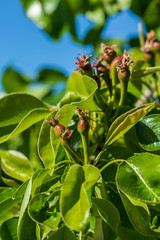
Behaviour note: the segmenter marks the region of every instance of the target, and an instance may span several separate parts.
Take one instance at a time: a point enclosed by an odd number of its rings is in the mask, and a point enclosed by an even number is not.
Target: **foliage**
[[[158,33],[160,32],[159,23],[159,19],[160,9],[159,0],[140,0],[142,1],[134,0],[109,0],[105,1],[101,0],[86,0],[88,1],[80,0],[76,0],[76,5],[74,0],[49,0],[45,1],[37,0],[21,0],[25,10],[28,17],[39,26],[45,30],[52,38],[56,40],[60,38],[66,31],[70,32],[74,40],[84,44],[93,44],[94,46],[98,46],[100,42],[101,36],[105,23],[108,19],[108,17],[126,8],[131,8],[132,12],[140,16],[145,23],[148,31],[155,29]],[[77,18],[78,14],[84,14],[89,20],[93,22],[93,25],[86,35],[83,40],[79,38],[78,32],[76,26]],[[133,46],[138,43],[135,39],[131,39],[129,43]]]
[[[102,44],[103,53],[96,62],[90,63],[91,56],[83,55],[77,58],[76,64],[78,68],[68,79],[66,91],[62,99],[55,103],[54,96],[50,90],[55,82],[67,80],[61,72],[47,69],[42,71],[37,79],[32,80],[8,67],[3,77],[3,85],[8,94],[0,99],[0,136],[1,148],[0,152],[1,164],[0,210],[0,236],[2,240],[15,240],[36,239],[40,240],[65,239],[93,240],[102,239],[119,240],[134,239],[147,240],[160,239],[159,205],[160,201],[160,192],[159,188],[160,176],[159,168],[160,160],[160,147],[159,120],[160,116],[159,101],[159,56],[159,49],[155,49],[160,42],[156,38],[152,30],[147,36],[146,42],[141,49],[131,49],[135,54],[132,61],[126,51],[117,57],[120,51],[115,45],[109,46]],[[40,92],[36,91],[31,95],[31,82],[42,82]],[[15,82],[17,93],[12,92],[9,80],[12,76]],[[151,45],[148,51],[148,40]],[[41,99],[37,98],[37,93]]]
[[[77,69],[68,80],[63,72],[53,69],[43,69],[34,80],[10,68],[5,71],[2,80],[5,92],[0,101],[0,201],[0,240],[63,240],[100,240],[155,240],[160,239],[160,192],[159,188],[160,176],[159,166],[160,162],[160,110],[159,106],[160,92],[160,41],[156,38],[155,31],[149,31],[145,41],[140,31],[140,46],[130,49],[131,58],[126,51],[122,52],[116,45],[108,46],[102,42],[101,54],[97,61],[91,62],[92,56],[79,56],[76,63]],[[124,7],[129,7],[145,21],[148,28],[158,28],[159,1],[111,1],[104,6],[104,1],[73,1],[49,0],[45,1],[23,0],[23,4],[29,16],[40,25],[55,39],[59,38],[63,32],[69,29],[73,37],[78,41],[76,34],[75,23],[76,15],[83,12],[92,19],[99,19],[98,23],[87,35],[83,43],[99,44],[93,36],[100,36],[106,18]],[[66,91],[56,92],[54,87],[60,82],[64,84],[67,82]],[[31,15],[36,5],[39,10],[39,15]],[[62,9],[66,10],[61,15]]]

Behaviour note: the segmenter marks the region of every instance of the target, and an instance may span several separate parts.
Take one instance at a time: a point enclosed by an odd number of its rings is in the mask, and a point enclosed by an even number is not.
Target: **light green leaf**
[[[22,153],[15,151],[7,151],[1,150],[0,153],[1,163],[3,171],[10,176],[14,178],[23,182],[30,178],[32,176],[33,172],[33,170],[29,161],[26,156],[25,157]]]
[[[85,164],[83,167],[85,180],[85,184],[84,185],[86,190],[87,190],[93,186],[98,180],[100,175],[99,169],[91,165]]]
[[[155,115],[150,115],[145,117],[135,126],[136,130],[136,134],[138,141],[142,148],[148,151],[156,151],[160,150],[160,130],[159,132],[160,126],[160,115],[158,114],[153,114]]]
[[[86,109],[89,111],[99,111],[101,110],[98,105],[97,102],[96,97],[98,86],[95,80],[85,75],[83,75],[78,72],[73,72],[73,73],[68,80],[67,89],[67,91],[70,91],[75,93],[82,99],[81,101],[77,101],[77,103],[72,103],[72,105],[77,106],[80,108],[85,109]]]
[[[14,93],[9,95],[8,95],[0,99],[0,113],[1,117],[0,122],[0,142],[3,142],[20,133],[28,128],[37,122],[45,118],[51,110],[51,106],[47,105],[40,100],[32,96],[27,94],[18,93]]]
[[[58,106],[60,109],[63,105],[68,104],[75,102],[77,102],[81,101],[81,98],[77,93],[73,92],[69,91],[71,92],[67,92],[65,95],[61,100],[58,105]]]
[[[36,223],[32,221],[28,214],[27,209],[31,194],[32,184],[32,178],[31,178],[28,183],[22,203],[19,216],[17,231],[18,240],[29,240],[27,239],[37,240],[36,235]]]
[[[70,169],[68,173],[62,186],[61,194],[60,199],[60,210],[64,220],[65,224],[72,229],[76,230],[77,231],[83,231],[89,228],[89,211],[90,209],[89,202],[86,191],[83,184],[85,181],[83,168],[79,165],[73,165]]]
[[[20,203],[22,199],[20,198],[14,199],[10,198],[8,199],[7,199],[1,202],[0,205],[0,218],[4,216],[3,215],[7,214],[9,211],[10,210],[15,206]]]
[[[160,201],[160,188],[159,190],[160,174],[159,168],[160,162],[160,156],[154,154],[146,153],[139,153],[141,154],[137,154],[134,156],[129,158],[126,162],[119,165],[117,172],[116,181],[119,189],[126,195],[134,199],[145,202],[149,204],[159,203]]]
[[[64,227],[59,229],[51,235],[50,236],[48,239],[49,240],[77,240],[77,238],[75,236],[68,228]]]
[[[96,208],[98,211],[103,220],[112,228],[112,230],[116,232],[119,224],[120,222],[120,218],[119,213],[117,209],[109,200],[97,198],[93,198],[93,203]]]
[[[154,67],[150,67],[135,71],[133,71],[130,78],[131,78],[131,80],[143,77],[144,76],[155,73],[155,72],[160,71],[160,66],[156,66]]]
[[[60,143],[60,139],[54,133],[53,128],[48,125],[47,121],[48,121],[52,118],[50,117],[55,115],[55,113],[50,113],[44,121],[41,127],[38,140],[38,147],[39,155],[42,160],[45,167],[47,168],[51,168],[55,162],[55,158],[57,150],[57,146],[58,147]],[[52,145],[52,140],[55,141],[54,148]]]
[[[125,113],[120,116],[114,121],[109,129],[105,145],[110,145],[118,139],[123,135],[131,128],[142,118],[155,106],[155,105],[154,101],[153,103],[143,105],[139,107],[133,109]]]
[[[73,116],[75,111],[75,107],[67,104],[68,105],[64,105],[56,114],[56,116],[55,115],[55,113],[49,114],[45,120],[44,121],[41,128],[39,137],[38,144],[39,154],[46,168],[52,168],[55,163],[55,161],[60,143],[61,138],[54,133],[53,127],[50,127],[47,122],[47,121],[51,119],[51,116],[59,117],[60,114],[59,123],[65,126],[66,127],[68,126]]]

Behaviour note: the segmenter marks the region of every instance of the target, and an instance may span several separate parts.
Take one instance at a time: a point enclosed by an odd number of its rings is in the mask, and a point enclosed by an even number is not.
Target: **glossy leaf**
[[[48,194],[42,193],[37,195],[31,200],[31,201],[29,205],[29,213],[33,220],[37,222],[46,226],[55,231],[56,230],[61,219],[61,217],[60,213],[55,211],[55,208],[56,202],[59,202],[59,196],[54,193],[51,195],[54,195],[52,201],[54,201],[54,204],[50,206],[51,199],[50,201],[49,198]]]
[[[113,231],[117,231],[118,226],[120,222],[120,218],[119,213],[117,209],[109,200],[97,198],[93,198],[93,202],[100,215],[105,222],[111,227]]]
[[[136,134],[138,141],[142,148],[148,151],[156,151],[160,150],[160,130],[159,132],[160,126],[160,115],[158,114],[153,114],[155,115],[150,115],[145,117],[135,126],[136,128]]]
[[[68,228],[64,227],[59,229],[51,235],[49,236],[48,240],[72,240],[70,239],[74,240],[78,240],[77,239],[73,233],[74,232],[71,232]]]
[[[37,240],[36,235],[36,223],[32,221],[28,214],[28,213],[27,209],[31,194],[32,182],[32,178],[31,178],[28,183],[22,203],[19,216],[17,231],[18,240],[29,240],[27,239]]]
[[[62,186],[61,194],[60,199],[60,210],[64,220],[65,224],[69,227],[77,231],[82,231],[86,230],[89,226],[89,211],[90,209],[89,202],[86,191],[84,187],[84,180],[85,182],[83,168],[79,165],[73,165],[70,169],[68,173]]]
[[[17,240],[17,226],[18,218],[14,218],[10,219],[4,222],[1,227],[0,232],[0,236],[2,240]]]
[[[7,199],[11,198],[14,193],[15,193],[16,189],[16,188],[1,187],[0,188],[0,203]]]
[[[87,190],[93,186],[98,180],[100,175],[99,169],[91,165],[86,164],[86,165],[83,166],[85,181],[85,189]]]
[[[139,107],[133,109],[125,113],[120,116],[114,121],[109,129],[105,145],[110,145],[118,139],[123,135],[131,128],[142,118],[155,106],[155,103],[151,103],[149,104],[143,105]]]
[[[3,142],[18,134],[22,132],[37,122],[43,119],[47,116],[51,109],[49,105],[47,105],[38,99],[32,96],[27,94],[18,93],[15,93],[8,95],[0,99],[0,113],[1,117],[0,122],[0,142]]]
[[[160,174],[159,170],[160,160],[160,156],[154,154],[146,153],[140,153],[142,154],[137,154],[134,156],[130,158],[126,162],[119,165],[116,178],[117,183],[118,187],[122,192],[128,196],[141,201],[152,204],[155,203],[159,203],[160,201],[160,192],[159,188]]]
[[[0,154],[1,162],[3,171],[9,175],[10,176],[14,178],[23,182],[30,178],[32,176],[33,172],[33,170],[29,161],[22,153],[15,151],[2,151],[1,149]]]

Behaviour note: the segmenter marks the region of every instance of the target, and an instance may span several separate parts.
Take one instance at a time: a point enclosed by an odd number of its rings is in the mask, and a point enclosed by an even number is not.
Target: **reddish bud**
[[[118,68],[118,78],[121,79],[125,79],[127,76],[127,80],[129,78],[130,74],[130,72],[127,68],[125,69]]]
[[[150,61],[154,56],[154,53],[150,51],[148,52],[144,52],[144,58],[146,61]]]
[[[89,128],[89,125],[87,121],[82,119],[80,119],[77,126],[77,129],[80,134],[85,134],[83,133],[88,132]]]
[[[57,136],[61,136],[65,131],[65,127],[63,125],[59,124],[58,124],[54,127],[54,131]]]
[[[154,41],[152,46],[154,51],[160,51],[160,41],[155,41],[155,43]]]
[[[117,45],[108,46],[103,43],[101,43],[101,47],[102,47],[104,52],[103,53],[103,57],[102,55],[104,61],[105,60],[109,65],[111,63],[113,59],[117,56],[117,54],[114,49],[116,46]]]
[[[114,59],[111,64],[111,68],[119,65],[121,62],[123,58],[122,56],[119,56],[115,58]]]

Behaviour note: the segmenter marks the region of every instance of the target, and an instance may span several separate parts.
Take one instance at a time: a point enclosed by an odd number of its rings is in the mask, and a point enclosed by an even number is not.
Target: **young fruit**
[[[54,131],[57,136],[60,136],[64,131],[65,133],[65,127],[63,125],[59,124],[58,124],[54,127]]]

